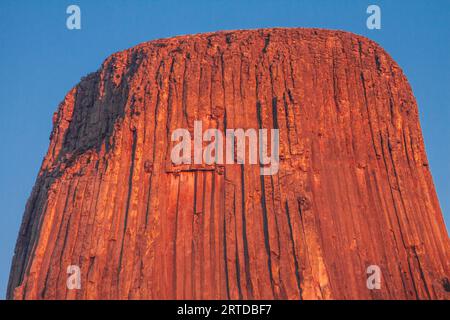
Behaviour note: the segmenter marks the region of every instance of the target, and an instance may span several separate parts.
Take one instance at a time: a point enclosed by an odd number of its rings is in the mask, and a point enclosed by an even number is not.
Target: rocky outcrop
[[[178,37],[148,42],[110,56],[98,71],[88,76],[69,92],[55,114],[49,149],[26,207],[18,239],[9,282],[8,297],[18,299],[392,299],[449,299],[449,242],[425,153],[416,103],[407,80],[398,66],[383,49],[368,39],[345,32],[308,29],[265,29],[250,31],[222,32]],[[280,166],[277,175],[261,176],[258,165],[175,166],[170,160],[171,132],[177,128],[192,128],[195,120],[201,120],[204,128],[278,128],[280,133]],[[381,289],[368,290],[366,268],[376,264],[381,270]],[[68,289],[66,285],[69,265],[78,265],[81,271],[81,289]]]

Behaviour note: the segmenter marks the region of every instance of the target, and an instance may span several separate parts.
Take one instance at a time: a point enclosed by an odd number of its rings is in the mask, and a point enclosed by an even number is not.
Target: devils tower
[[[416,103],[410,87],[400,68],[382,48],[368,39],[345,32],[310,29],[264,29],[249,31],[219,32],[151,41],[109,56],[98,71],[87,76],[69,92],[54,115],[49,147],[26,207],[15,250],[8,287],[8,298],[21,299],[449,299],[449,241],[425,152]],[[258,165],[174,165],[170,159],[171,133],[178,128],[193,130],[194,121],[202,121],[204,128],[274,128],[279,129],[279,171],[273,175],[260,175]],[[68,266],[80,267],[80,289],[67,289]],[[381,273],[380,289],[367,287],[368,266],[378,266]]]

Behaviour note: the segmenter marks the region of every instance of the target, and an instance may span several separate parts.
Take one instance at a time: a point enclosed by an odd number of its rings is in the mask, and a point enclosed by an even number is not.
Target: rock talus
[[[49,147],[26,207],[15,250],[8,288],[8,298],[21,299],[449,299],[449,241],[425,152],[416,103],[410,87],[400,68],[383,49],[368,39],[345,32],[310,29],[264,29],[183,36],[148,42],[109,56],[98,71],[85,77],[67,95],[54,115]],[[193,129],[195,120],[202,121],[203,130],[210,128],[277,128],[280,134],[280,166],[277,175],[261,176],[257,164],[175,166],[170,160],[171,134],[177,128]],[[381,272],[381,289],[369,290],[367,286],[367,267],[378,265]],[[80,266],[81,288],[68,290],[66,283],[70,264]]]

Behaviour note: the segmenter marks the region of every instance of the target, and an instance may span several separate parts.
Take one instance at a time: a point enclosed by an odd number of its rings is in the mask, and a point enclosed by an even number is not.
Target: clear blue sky
[[[402,67],[411,84],[419,106],[422,127],[431,168],[446,223],[450,226],[450,147],[450,1],[397,1],[292,0],[222,1],[213,0],[197,1],[120,1],[110,0],[68,1],[58,0],[34,1],[0,0],[0,131],[2,156],[0,162],[0,298],[4,297],[16,237],[26,203],[48,145],[52,114],[67,92],[85,75],[98,69],[103,60],[112,53],[149,40],[177,35],[223,30],[270,27],[315,27],[346,30],[369,37],[382,45]],[[80,5],[82,15],[82,29],[71,31],[66,28],[66,7],[71,4]],[[366,26],[366,9],[369,4],[380,5],[382,13],[382,30],[368,30]]]

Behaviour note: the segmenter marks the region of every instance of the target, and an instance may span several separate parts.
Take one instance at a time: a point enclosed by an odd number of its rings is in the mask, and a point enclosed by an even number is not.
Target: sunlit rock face
[[[54,116],[49,148],[26,207],[18,239],[10,277],[8,297],[18,299],[433,299],[449,299],[449,242],[425,153],[416,103],[407,80],[398,66],[383,49],[368,39],[345,32],[309,29],[264,29],[183,36],[144,43],[108,57],[99,70],[87,76],[67,94]],[[279,170],[274,175],[260,175],[260,164],[189,164],[175,165],[171,160],[171,133],[179,127],[193,132],[194,121],[201,121],[204,130],[210,128],[279,129]],[[67,285],[69,266],[79,266],[79,289]]]

